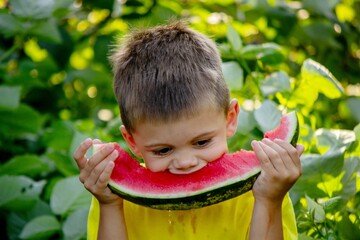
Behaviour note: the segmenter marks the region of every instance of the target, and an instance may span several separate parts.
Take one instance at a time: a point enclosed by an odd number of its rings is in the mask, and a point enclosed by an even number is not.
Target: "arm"
[[[257,156],[261,163],[262,171],[254,185],[253,190],[255,201],[250,229],[250,239],[254,239],[258,240],[265,239],[283,239],[282,214],[282,203],[286,194],[301,175],[301,169],[300,156],[304,149],[302,145],[299,145],[295,148],[287,142],[280,140],[271,141],[268,139],[264,139],[260,142],[253,142],[252,146]]]
[[[74,159],[75,159],[80,171],[79,179],[84,185],[84,187],[96,197],[99,203],[100,211],[100,218],[98,235],[98,239],[104,239],[108,240],[115,239],[127,239],[126,225],[125,225],[123,209],[123,200],[119,197],[111,192],[107,185],[109,181],[118,153],[114,148],[114,144],[107,144],[97,152],[88,160],[85,155],[86,153],[96,140],[87,139],[80,144],[80,145],[73,154]]]

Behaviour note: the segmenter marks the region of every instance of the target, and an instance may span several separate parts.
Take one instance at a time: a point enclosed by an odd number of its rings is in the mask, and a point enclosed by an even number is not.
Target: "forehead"
[[[167,114],[149,114],[145,115],[141,114],[137,115],[132,121],[133,131],[134,133],[139,127],[137,126],[146,125],[156,126],[171,125],[178,124],[182,122],[189,122],[190,119],[194,120],[200,117],[200,116],[205,117],[206,113],[213,114],[221,114],[226,117],[226,109],[221,106],[215,102],[213,98],[209,98],[204,101],[199,101],[196,103],[191,103],[185,108],[181,109],[177,109],[177,111],[167,112]]]
[[[178,141],[188,141],[200,135],[219,131],[226,127],[226,120],[225,116],[223,112],[212,108],[208,109],[204,109],[198,112],[198,114],[188,117],[183,117],[179,119],[165,122],[163,121],[156,122],[152,121],[147,121],[141,122],[137,124],[133,133],[135,140],[142,141],[145,145],[160,144],[158,143],[165,144]]]

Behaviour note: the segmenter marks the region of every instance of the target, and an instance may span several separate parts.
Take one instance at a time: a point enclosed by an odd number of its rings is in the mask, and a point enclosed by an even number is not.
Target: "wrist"
[[[113,201],[107,202],[99,202],[99,205],[101,209],[112,209],[121,207],[122,209],[123,205],[123,199],[120,198]]]
[[[281,199],[275,199],[263,198],[257,197],[259,198],[255,198],[255,206],[261,206],[265,208],[266,209],[281,209],[282,207],[283,198]]]

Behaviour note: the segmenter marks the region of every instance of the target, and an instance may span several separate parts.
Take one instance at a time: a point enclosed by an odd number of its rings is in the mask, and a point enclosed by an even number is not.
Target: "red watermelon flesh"
[[[142,165],[128,153],[116,144],[116,148],[119,152],[111,177],[109,185],[113,192],[125,199],[135,203],[157,209],[176,210],[182,210],[202,207],[214,204],[240,195],[250,190],[257,177],[260,173],[260,163],[253,151],[241,150],[231,154],[225,154],[217,160],[209,163],[203,168],[195,172],[188,174],[173,174],[167,171],[161,172],[152,172]],[[272,131],[265,133],[265,137],[272,139],[279,138],[290,142],[296,144],[298,136],[298,123],[296,113],[293,112],[282,116],[280,124],[277,128]]]

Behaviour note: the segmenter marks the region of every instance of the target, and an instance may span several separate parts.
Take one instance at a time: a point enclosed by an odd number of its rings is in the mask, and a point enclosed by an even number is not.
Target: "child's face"
[[[122,125],[121,130],[124,137],[134,154],[144,159],[147,168],[154,172],[169,170],[173,174],[187,174],[199,170],[205,166],[210,162],[215,160],[228,152],[227,142],[227,138],[233,135],[236,130],[239,109],[237,101],[233,100],[230,105],[230,110],[226,119],[223,112],[212,109],[201,109],[196,116],[188,118],[184,118],[173,122],[161,123],[148,122],[137,124],[134,132],[131,136]]]

